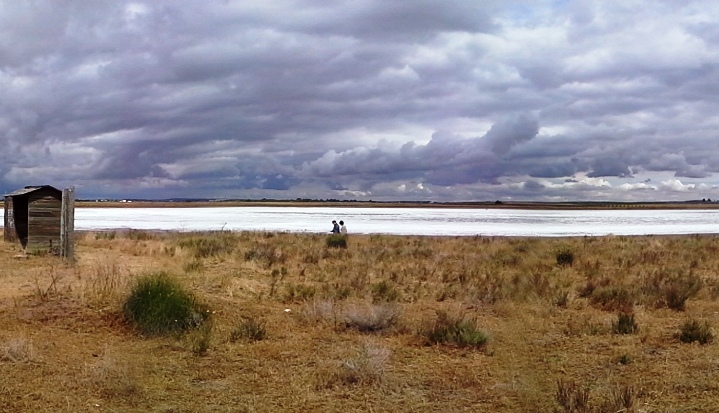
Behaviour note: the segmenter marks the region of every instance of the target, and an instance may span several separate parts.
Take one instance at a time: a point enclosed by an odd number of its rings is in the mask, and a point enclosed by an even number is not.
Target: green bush
[[[430,344],[452,344],[461,347],[469,347],[482,348],[488,343],[488,335],[478,327],[475,320],[462,317],[456,317],[450,316],[447,312],[438,310],[435,322],[419,333],[425,337]]]
[[[198,303],[193,294],[185,290],[179,283],[165,272],[147,274],[137,280],[123,306],[123,311],[126,318],[137,330],[146,335],[159,335],[182,332],[199,327],[209,321],[210,313],[205,306]]]
[[[326,242],[326,246],[329,248],[338,248],[347,249],[347,237],[344,235],[338,234],[334,234],[327,237]]]
[[[707,320],[701,323],[698,320],[692,319],[686,321],[682,326],[678,337],[681,342],[685,343],[698,342],[701,344],[707,344],[712,342],[714,338],[711,328]]]

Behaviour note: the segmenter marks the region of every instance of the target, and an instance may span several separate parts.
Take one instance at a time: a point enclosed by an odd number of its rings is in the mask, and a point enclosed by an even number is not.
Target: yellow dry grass
[[[616,407],[621,389],[630,394],[631,405],[625,412],[719,412],[719,346],[681,343],[676,336],[685,320],[698,319],[719,327],[719,238],[714,236],[535,239],[526,238],[350,236],[347,249],[327,248],[324,235],[216,232],[199,234],[129,232],[125,233],[88,233],[78,238],[76,266],[70,267],[54,256],[19,258],[16,246],[0,242],[0,317],[0,412],[182,412],[375,411],[407,412],[468,411],[519,412],[607,411]],[[170,337],[142,338],[124,320],[120,309],[135,276],[160,271],[170,272],[214,311],[208,352],[195,351],[199,333]],[[488,346],[479,349],[427,344],[419,333],[439,311],[474,319],[490,337]],[[346,321],[348,315],[387,305],[400,318],[378,332],[361,332]],[[589,409],[563,407],[556,391],[570,382],[589,392]],[[261,341],[231,339],[240,322],[249,319],[261,321],[267,336]],[[616,334],[611,330],[619,311],[633,311],[640,329],[636,334]],[[684,310],[669,309],[667,291],[689,285]],[[559,252],[570,252],[574,260],[571,266],[556,263]]]

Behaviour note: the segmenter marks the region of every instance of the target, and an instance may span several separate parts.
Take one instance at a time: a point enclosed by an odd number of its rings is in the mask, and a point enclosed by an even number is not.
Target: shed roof
[[[23,188],[4,195],[5,196],[10,196],[10,197],[26,195],[35,191],[43,189],[50,189],[54,191],[61,192],[60,190],[49,185],[41,185],[39,186],[26,186]]]

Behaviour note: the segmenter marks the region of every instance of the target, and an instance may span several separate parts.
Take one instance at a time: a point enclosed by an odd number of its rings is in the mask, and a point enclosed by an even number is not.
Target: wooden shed
[[[57,254],[61,252],[61,245],[62,191],[48,185],[41,186],[27,186],[4,196],[4,239],[8,242],[19,242],[26,251],[31,253],[40,252],[49,252]]]

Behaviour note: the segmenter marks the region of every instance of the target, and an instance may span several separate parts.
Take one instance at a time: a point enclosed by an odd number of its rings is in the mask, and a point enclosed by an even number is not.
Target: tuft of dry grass
[[[317,385],[321,388],[331,388],[337,386],[374,386],[381,385],[385,380],[387,367],[391,352],[390,350],[374,343],[366,342],[360,348],[356,350],[354,355],[339,362],[333,363],[333,368],[328,371],[321,372],[317,379]]]
[[[31,341],[24,337],[15,337],[7,340],[2,346],[2,356],[0,360],[14,363],[31,362],[36,360],[35,349]]]
[[[143,397],[143,389],[137,374],[130,366],[126,360],[120,359],[110,354],[106,353],[101,356],[97,356],[93,361],[85,366],[84,377],[83,382],[104,397],[110,399],[121,399],[135,403],[139,399]]]

